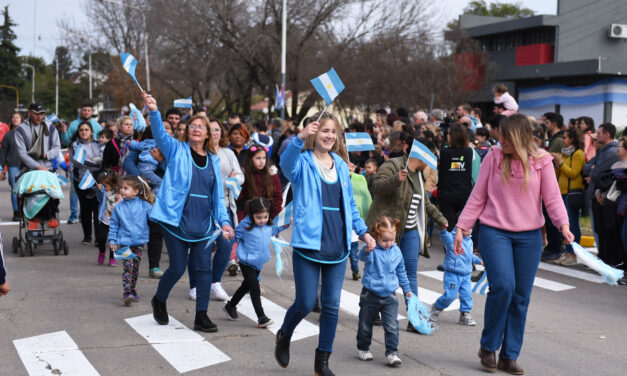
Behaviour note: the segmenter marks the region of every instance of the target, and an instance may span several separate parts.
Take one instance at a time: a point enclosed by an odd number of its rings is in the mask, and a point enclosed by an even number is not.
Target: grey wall
[[[594,59],[600,56],[611,59],[627,59],[627,39],[614,39],[608,37],[610,24],[614,23],[627,24],[627,0],[559,0],[557,21],[559,25],[557,41],[557,62],[561,62]]]

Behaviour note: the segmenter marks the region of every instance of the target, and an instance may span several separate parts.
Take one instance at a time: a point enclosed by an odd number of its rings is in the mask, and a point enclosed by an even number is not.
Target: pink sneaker
[[[108,264],[110,267],[114,267],[117,266],[117,263],[115,259],[114,258],[110,258]]]
[[[98,264],[101,265],[104,263],[105,259],[105,253],[103,252],[99,252],[98,259]]]

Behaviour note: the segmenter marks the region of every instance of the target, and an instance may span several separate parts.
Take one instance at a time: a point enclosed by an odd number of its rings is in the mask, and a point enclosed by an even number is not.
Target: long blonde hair
[[[336,117],[330,113],[326,112],[321,115],[320,121],[320,129],[327,120],[331,120],[334,122],[336,130],[336,139],[334,144],[330,150],[339,155],[345,162],[348,162],[348,155],[344,141],[343,135],[344,129],[340,124]],[[303,150],[313,150],[317,133],[309,136],[305,139]],[[320,117],[320,113],[316,113],[309,118],[312,119],[316,119]]]
[[[529,156],[537,159],[542,158],[545,154],[541,153],[533,139],[532,134],[532,126],[530,121],[526,116],[519,114],[515,114],[501,120],[499,127],[502,138],[510,143],[514,150],[514,154],[507,154],[503,153],[502,178],[505,183],[509,181],[511,170],[511,162],[516,156],[521,162],[524,173],[524,178],[522,188],[525,189],[529,180],[530,172]]]

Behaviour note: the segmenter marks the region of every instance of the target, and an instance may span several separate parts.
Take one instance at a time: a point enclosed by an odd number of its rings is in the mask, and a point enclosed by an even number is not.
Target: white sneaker
[[[189,298],[194,301],[196,301],[197,298],[196,293],[196,288],[191,288],[189,294]]]
[[[389,366],[396,367],[400,366],[402,364],[401,360],[398,356],[397,353],[392,353],[386,356],[387,360],[387,363]]]
[[[472,317],[470,313],[471,312],[460,312],[459,324],[467,326],[475,326],[476,324],[476,322]]]
[[[228,301],[230,298],[228,294],[226,292],[222,287],[220,282],[216,282],[211,284],[211,296],[214,300],[223,301]]]
[[[373,360],[373,356],[371,352],[370,351],[366,351],[358,350],[358,355],[359,359],[365,361],[369,361]]]

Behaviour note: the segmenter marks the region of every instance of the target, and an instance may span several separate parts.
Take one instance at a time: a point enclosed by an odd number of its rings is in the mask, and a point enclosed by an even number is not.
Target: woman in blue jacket
[[[154,138],[167,163],[167,167],[160,190],[150,216],[151,220],[159,223],[162,227],[170,263],[160,280],[157,291],[152,300],[153,316],[159,324],[166,325],[169,321],[166,306],[166,302],[170,291],[183,274],[187,266],[188,252],[193,261],[195,278],[197,282],[196,314],[193,329],[208,332],[217,332],[217,326],[213,324],[207,315],[211,281],[211,245],[208,241],[216,229],[215,222],[222,227],[224,238],[229,239],[235,235],[224,204],[219,158],[215,152],[207,118],[203,116],[194,116],[190,119],[182,141],[175,139],[166,133],[155,100],[151,95],[144,93],[144,101],[150,112],[150,121]]]
[[[341,292],[351,240],[351,229],[361,236],[371,250],[377,245],[375,241],[369,234],[353,198],[353,191],[347,164],[347,153],[341,137],[343,129],[333,115],[325,113],[319,122],[311,122],[287,147],[281,157],[280,165],[285,176],[291,181],[293,189],[294,224],[291,244],[293,248],[293,268],[296,292],[295,301],[288,310],[276,337],[275,358],[281,367],[288,367],[290,338],[299,322],[311,312],[315,303],[320,277],[321,281],[321,306],[319,344],[316,350],[314,368],[317,375],[334,375],[328,368],[328,359],[331,353],[336,330]]]

